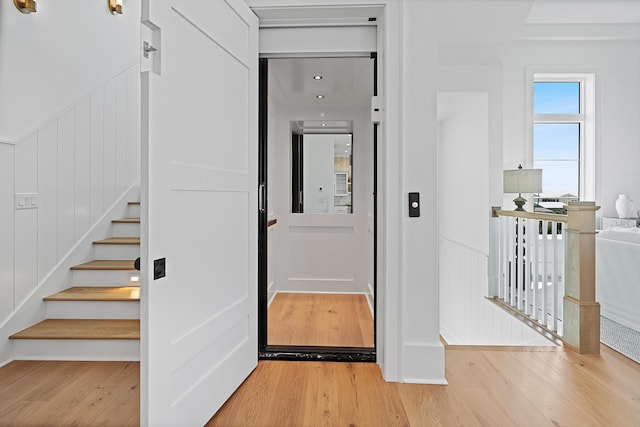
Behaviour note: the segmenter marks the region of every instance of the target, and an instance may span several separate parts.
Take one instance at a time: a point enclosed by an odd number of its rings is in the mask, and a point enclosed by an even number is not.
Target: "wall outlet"
[[[15,193],[15,210],[30,209],[38,209],[38,193]]]

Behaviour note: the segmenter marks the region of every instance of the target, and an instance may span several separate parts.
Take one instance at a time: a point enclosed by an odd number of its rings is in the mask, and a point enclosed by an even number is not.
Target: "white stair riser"
[[[46,301],[47,319],[139,319],[140,308],[139,307],[139,301]]]
[[[140,361],[140,344],[139,340],[58,340],[44,339],[42,340],[13,340],[15,356],[15,360],[76,360],[99,361]]]
[[[136,237],[140,236],[140,223],[112,223],[112,236],[117,237]]]
[[[94,259],[101,260],[125,260],[130,259],[134,260],[140,256],[140,246],[138,245],[105,244],[93,244],[94,252]]]
[[[131,218],[140,218],[140,204],[129,204],[128,207],[128,216]]]
[[[135,270],[73,270],[73,279],[72,281],[74,286],[137,286],[141,283],[131,281],[131,276],[139,276],[139,271]]]

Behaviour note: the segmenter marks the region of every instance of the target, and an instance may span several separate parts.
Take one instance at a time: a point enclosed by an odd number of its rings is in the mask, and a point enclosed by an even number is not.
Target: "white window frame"
[[[529,95],[528,99],[529,143],[528,151],[530,156],[530,164],[533,164],[533,129],[535,123],[580,123],[579,172],[579,196],[581,201],[595,201],[596,197],[596,160],[595,155],[596,151],[595,124],[595,73],[534,70],[530,69],[528,73],[528,81]],[[533,114],[533,91],[535,82],[580,82],[580,114]]]

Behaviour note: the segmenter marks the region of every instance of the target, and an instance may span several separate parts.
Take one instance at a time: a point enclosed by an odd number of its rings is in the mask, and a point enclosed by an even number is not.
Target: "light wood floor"
[[[364,426],[368,427],[421,426],[640,426],[640,366],[603,346],[601,356],[582,356],[570,350],[538,348],[451,348],[446,349],[446,368],[447,386],[385,383],[376,364],[263,361],[210,422],[208,427]]]
[[[140,414],[139,371],[139,362],[71,362],[49,361],[14,361],[0,369],[0,426],[53,426],[112,426],[122,427],[139,425]]]
[[[211,427],[253,427],[356,426],[368,427],[415,426],[640,426],[640,365],[601,345],[602,355],[583,356],[569,350],[548,348],[448,347],[445,351],[447,386],[385,383],[376,364],[263,361],[209,423]],[[0,426],[132,426],[139,424],[139,364],[127,362],[59,362],[17,361],[0,368]]]
[[[350,347],[373,347],[374,343],[373,318],[365,296],[352,294],[318,294],[296,293],[278,293],[269,307],[268,314],[268,344],[273,345],[345,346]]]

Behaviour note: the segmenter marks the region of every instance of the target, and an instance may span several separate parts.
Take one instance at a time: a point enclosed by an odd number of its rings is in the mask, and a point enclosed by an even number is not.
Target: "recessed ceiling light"
[[[316,98],[319,99],[323,99],[324,97],[324,95],[317,95]]]
[[[326,127],[328,125],[326,123],[322,123],[321,125],[322,127]]]
[[[320,80],[324,77],[321,75],[314,75],[313,78],[315,80]]]
[[[346,146],[350,146],[351,144],[350,143],[346,143]]]

